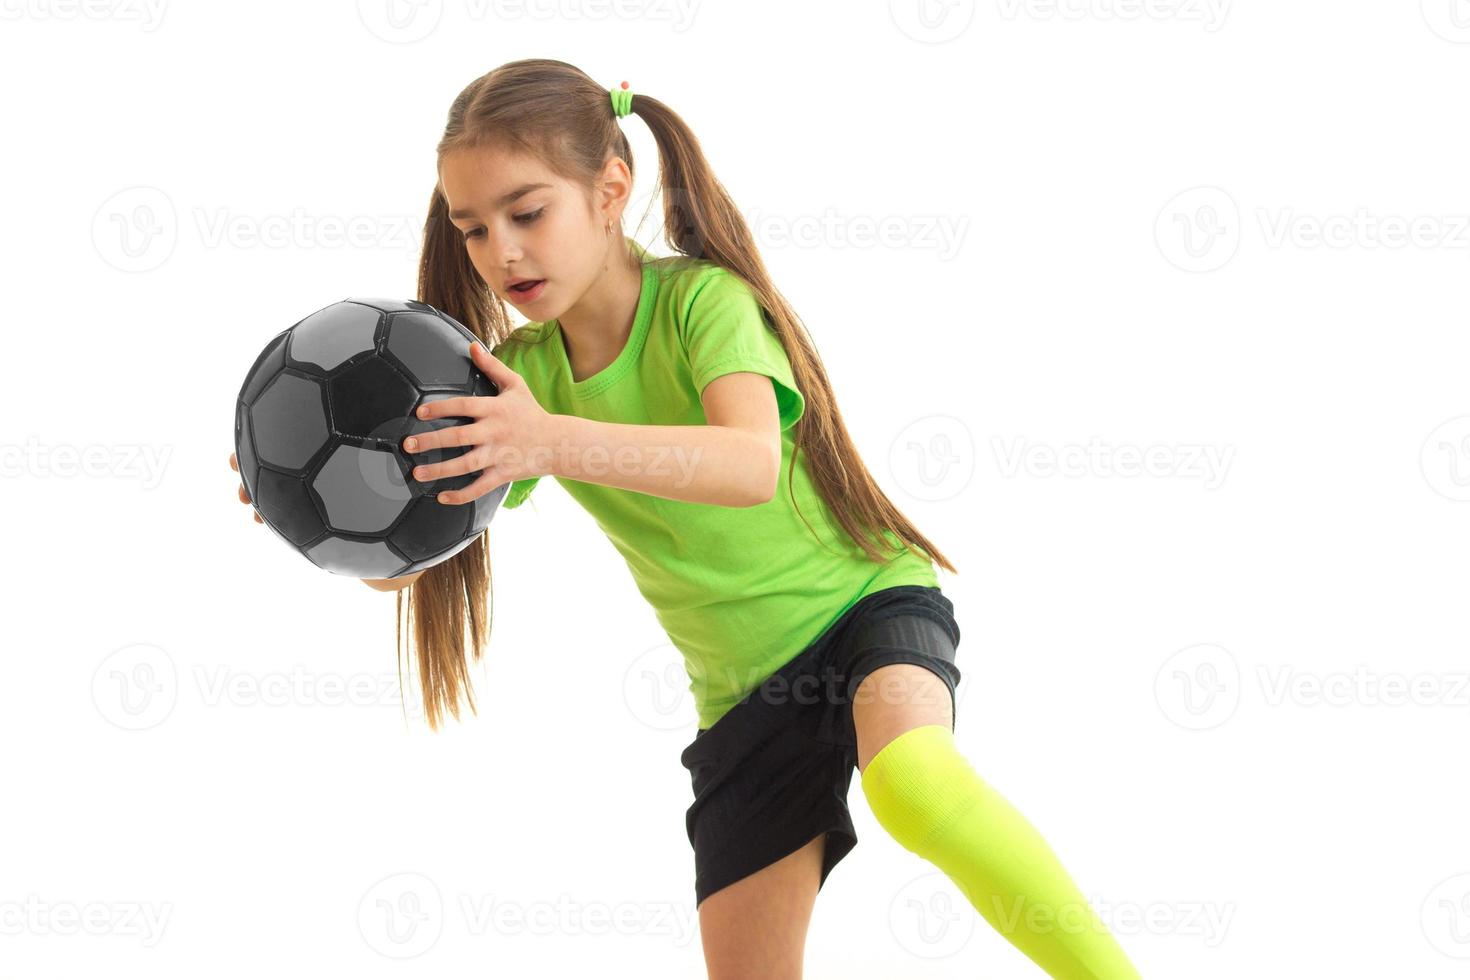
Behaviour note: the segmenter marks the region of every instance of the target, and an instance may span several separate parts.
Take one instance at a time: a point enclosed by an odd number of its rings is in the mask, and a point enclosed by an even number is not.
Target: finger
[[[516,381],[518,377],[512,369],[496,358],[479,341],[471,344],[471,358],[473,363],[502,391]]]
[[[254,513],[253,516],[256,523],[264,524],[262,519],[258,513]]]
[[[416,414],[419,419],[426,419],[451,416],[478,418],[484,415],[491,398],[478,396],[461,396],[428,402],[420,406]]]
[[[428,433],[416,434],[405,438],[403,445],[405,451],[411,453],[421,453],[434,449],[445,449],[473,445],[483,440],[480,430],[472,422],[454,424]]]
[[[470,503],[507,481],[495,472],[493,467],[486,467],[479,478],[461,490],[455,491],[446,491],[438,495],[439,502],[447,504],[461,504]]]
[[[237,488],[237,493],[240,500],[243,503],[250,504],[250,498],[246,489],[243,485],[242,485]]]
[[[236,454],[232,452],[229,458],[229,462],[232,469],[238,472],[239,468],[236,458]]]
[[[484,468],[483,458],[477,451],[470,451],[454,458],[435,463],[415,467],[413,477],[420,482],[428,482],[475,472]]]
[[[405,438],[402,445],[404,452],[409,453],[421,453],[451,445],[436,434],[452,429],[461,428],[460,423],[443,428],[414,434]]]

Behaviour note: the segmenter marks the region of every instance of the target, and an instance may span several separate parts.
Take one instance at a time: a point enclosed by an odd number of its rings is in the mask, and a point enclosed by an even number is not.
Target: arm
[[[709,381],[701,395],[707,421],[706,425],[640,425],[602,422],[569,415],[553,416],[557,447],[551,472],[555,476],[634,491],[670,499],[736,507],[754,506],[773,499],[779,478],[781,449],[778,409],[770,377],[752,372],[732,372]]]
[[[420,571],[410,575],[389,579],[361,579],[365,584],[376,590],[385,592],[390,591],[397,591],[411,584],[425,572]]]

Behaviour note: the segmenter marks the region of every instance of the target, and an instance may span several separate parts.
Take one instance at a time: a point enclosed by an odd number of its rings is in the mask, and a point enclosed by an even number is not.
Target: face
[[[618,206],[616,188],[600,190],[592,201],[600,201],[605,211],[590,203],[584,190],[551,172],[533,158],[489,147],[454,151],[444,155],[439,177],[455,228],[462,234],[470,262],[493,291],[533,321],[556,320],[585,294],[606,267],[610,242],[622,240],[608,237],[604,224],[611,219],[617,232]],[[544,280],[527,294],[508,286],[515,279]]]

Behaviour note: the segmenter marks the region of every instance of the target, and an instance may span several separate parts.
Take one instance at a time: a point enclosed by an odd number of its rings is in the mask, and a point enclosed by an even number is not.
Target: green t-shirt
[[[701,728],[706,728],[810,644],[863,596],[895,585],[938,586],[933,562],[910,547],[884,564],[874,563],[844,532],[814,486],[800,456],[793,485],[799,516],[787,485],[796,422],[805,408],[786,353],[748,284],[714,262],[682,256],[654,257],[628,238],[643,267],[642,286],[629,339],[615,360],[591,377],[575,382],[557,320],[522,325],[491,352],[521,376],[546,412],[617,423],[648,425],[707,425],[699,394],[712,379],[731,372],[756,372],[772,378],[782,428],[782,466],[776,497],[755,507],[734,507],[680,501],[561,477],[557,481],[591,514],[627,563],[638,588],[684,660]],[[513,482],[501,506],[519,507],[540,478]],[[802,515],[822,537],[824,548],[803,522]],[[890,531],[891,552],[903,542]]]

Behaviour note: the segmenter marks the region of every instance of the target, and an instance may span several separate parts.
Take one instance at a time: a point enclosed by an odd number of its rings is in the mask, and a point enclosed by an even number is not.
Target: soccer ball
[[[467,346],[477,338],[463,325],[429,305],[414,301],[350,298],[321,309],[274,337],[259,355],[240,388],[235,415],[236,458],[246,490],[267,527],[314,564],[333,573],[362,578],[392,578],[429,568],[468,547],[488,525],[510,485],[505,483],[468,504],[440,504],[438,492],[461,489],[479,477],[479,471],[422,483],[411,477],[414,464],[433,464],[464,454],[468,446],[406,454],[401,450],[404,437],[473,421],[459,416],[420,420],[415,415],[418,405],[455,396],[497,396],[499,388],[472,363]]]

